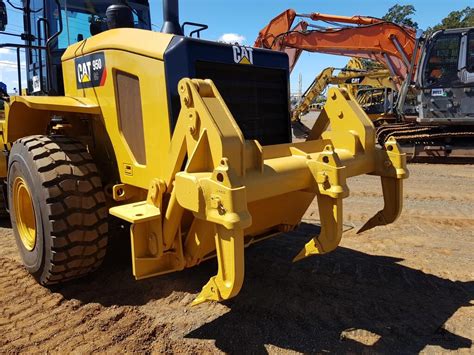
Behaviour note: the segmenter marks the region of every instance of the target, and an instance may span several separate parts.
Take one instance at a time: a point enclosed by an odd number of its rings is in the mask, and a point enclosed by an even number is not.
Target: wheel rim
[[[36,244],[36,223],[32,197],[25,181],[22,177],[16,177],[13,186],[13,204],[18,232],[23,245],[28,251],[32,251]]]

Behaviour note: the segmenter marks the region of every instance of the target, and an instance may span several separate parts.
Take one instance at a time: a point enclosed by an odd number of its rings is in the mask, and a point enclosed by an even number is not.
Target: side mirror
[[[8,25],[8,20],[6,6],[3,0],[0,0],[0,31],[5,31],[6,27],[7,23]]]

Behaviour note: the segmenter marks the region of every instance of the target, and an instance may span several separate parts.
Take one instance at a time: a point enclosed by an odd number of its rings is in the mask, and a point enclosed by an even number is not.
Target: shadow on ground
[[[105,306],[121,305],[128,306],[138,306],[146,304],[151,300],[155,300],[167,297],[174,291],[197,293],[216,270],[216,262],[207,262],[196,268],[187,269],[183,271],[161,276],[137,281],[132,275],[131,262],[131,256],[128,227],[114,226],[107,249],[107,254],[101,267],[95,272],[83,278],[53,287],[52,291],[60,293],[67,299],[77,299],[84,303],[99,303]]]
[[[307,241],[309,235],[319,233],[317,228],[304,223],[298,231],[269,240],[253,246],[246,251],[246,275],[243,289],[235,299],[226,302],[229,312],[187,334],[186,338],[215,340],[216,347],[225,352],[264,352],[266,344],[301,352],[345,351],[370,352],[418,352],[428,345],[438,345],[445,349],[453,350],[471,347],[473,341],[459,335],[456,329],[447,330],[442,326],[461,306],[469,306],[474,294],[474,282],[457,282],[441,278],[398,264],[402,259],[372,255],[341,247],[331,254],[309,258],[295,264],[291,263],[291,259]],[[204,263],[199,267],[175,274],[137,282],[131,277],[129,262],[114,262],[123,258],[130,260],[125,247],[126,256],[111,252],[105,266],[92,276],[57,289],[67,298],[75,298],[85,302],[98,302],[104,305],[142,305],[151,300],[165,297],[175,290],[197,294],[201,288],[216,271],[216,261]]]
[[[10,219],[9,215],[8,217],[4,216],[0,216],[0,228],[12,228]]]

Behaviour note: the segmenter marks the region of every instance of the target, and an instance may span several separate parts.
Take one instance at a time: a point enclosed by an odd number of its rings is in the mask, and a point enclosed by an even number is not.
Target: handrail
[[[23,44],[11,43],[6,43],[4,44],[0,44],[0,48],[16,48],[17,52],[17,61],[18,81],[19,92],[21,96],[22,89],[21,78],[21,66],[20,49],[34,49],[45,50],[46,48],[47,47],[40,46]]]
[[[62,33],[63,29],[63,25],[61,13],[61,5],[59,1],[60,0],[55,0],[55,2],[57,6],[58,11],[59,29],[55,34],[48,38],[46,42],[47,62],[48,71],[47,72],[47,80],[48,94],[51,92],[52,74],[51,51],[51,45],[54,40]]]

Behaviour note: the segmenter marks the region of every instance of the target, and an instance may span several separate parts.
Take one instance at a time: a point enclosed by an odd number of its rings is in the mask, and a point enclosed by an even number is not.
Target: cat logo
[[[238,64],[245,64],[250,65],[248,64],[253,64],[253,49],[249,47],[243,47],[234,45],[232,48],[233,48],[233,54],[234,62]]]
[[[82,83],[90,82],[90,66],[86,65],[91,63],[89,62],[87,63],[83,63],[78,65],[78,74],[79,82]]]
[[[77,88],[81,89],[102,86],[104,85],[107,77],[107,72],[105,62],[105,57],[103,52],[100,52],[89,55],[77,58],[76,58],[75,62],[76,68],[76,78]]]

